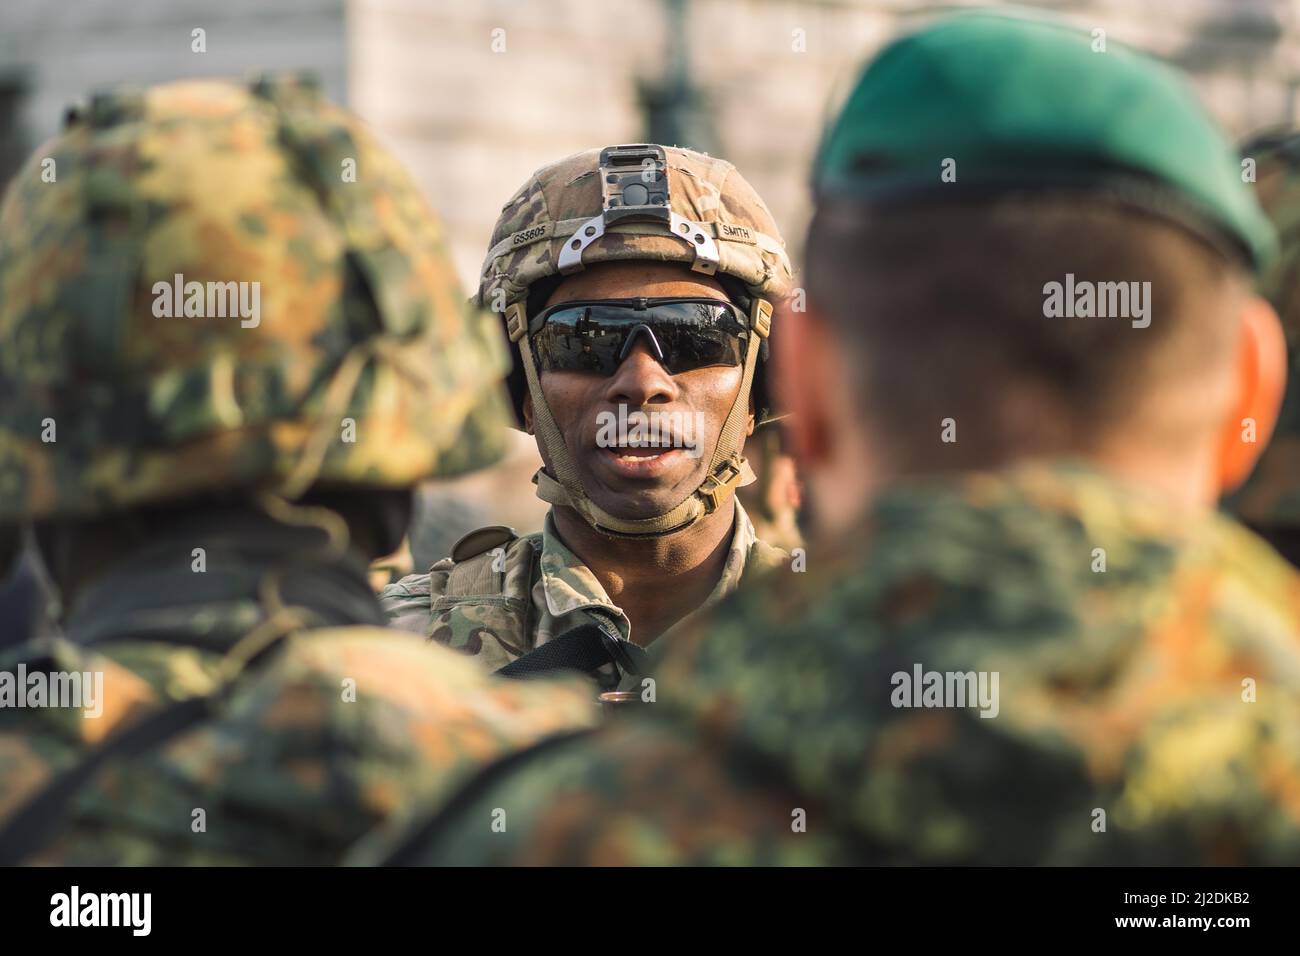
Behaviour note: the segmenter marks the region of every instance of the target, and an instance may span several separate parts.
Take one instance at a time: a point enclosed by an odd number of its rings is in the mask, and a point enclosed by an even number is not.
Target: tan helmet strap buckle
[[[717,466],[706,478],[696,493],[704,502],[705,513],[710,514],[717,510],[727,497],[741,482],[744,472],[742,466],[745,460],[738,454],[733,454]]]
[[[504,315],[509,340],[513,343],[518,343],[527,334],[526,302],[522,300],[507,306]]]

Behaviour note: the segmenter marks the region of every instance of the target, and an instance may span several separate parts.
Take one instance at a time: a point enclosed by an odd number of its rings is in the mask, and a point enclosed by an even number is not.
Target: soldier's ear
[[[531,399],[531,395],[525,395],[522,405],[522,414],[525,432],[531,435],[535,434],[534,430],[533,411],[533,407]]]
[[[832,359],[836,349],[832,331],[814,304],[809,302],[804,310],[791,310],[788,300],[778,305],[781,330],[781,348],[773,350],[772,368],[777,398],[776,406],[788,413],[787,432],[795,458],[804,466],[826,462],[832,455],[835,415],[826,402],[832,401],[842,385],[835,377],[839,371]]]
[[[1236,399],[1220,435],[1218,470],[1217,476],[1222,492],[1231,491],[1245,481],[1271,437],[1277,421],[1286,386],[1287,368],[1287,352],[1285,334],[1277,314],[1267,300],[1251,295],[1243,310],[1236,360],[1237,370]]]

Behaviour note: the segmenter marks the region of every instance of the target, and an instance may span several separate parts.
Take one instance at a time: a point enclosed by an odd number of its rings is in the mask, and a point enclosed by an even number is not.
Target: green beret
[[[841,197],[870,201],[921,200],[1011,192],[1076,190],[1108,194],[1178,222],[1258,267],[1272,256],[1276,243],[1273,230],[1244,181],[1237,153],[1176,72],[1148,57],[1048,19],[1024,19],[998,14],[963,14],[949,17],[891,43],[869,63],[823,141],[815,167],[814,185],[820,205]]]

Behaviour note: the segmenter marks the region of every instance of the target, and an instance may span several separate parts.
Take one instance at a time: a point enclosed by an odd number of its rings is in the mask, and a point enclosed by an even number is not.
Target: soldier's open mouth
[[[622,460],[644,460],[658,457],[662,452],[659,450],[640,452],[633,452],[629,450],[619,450],[616,455]]]
[[[685,442],[675,436],[667,436],[660,440],[625,441],[607,448],[620,457],[629,458],[650,458],[674,450],[686,448]]]
[[[651,478],[660,476],[676,463],[686,453],[680,447],[643,445],[600,449],[600,456],[618,476],[632,478]]]

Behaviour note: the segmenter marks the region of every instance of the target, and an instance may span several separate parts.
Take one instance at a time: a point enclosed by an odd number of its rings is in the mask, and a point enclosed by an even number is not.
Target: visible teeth
[[[659,457],[660,453],[657,452],[649,455],[643,455],[621,454],[617,456],[621,459],[619,460],[632,461],[643,461]]]

